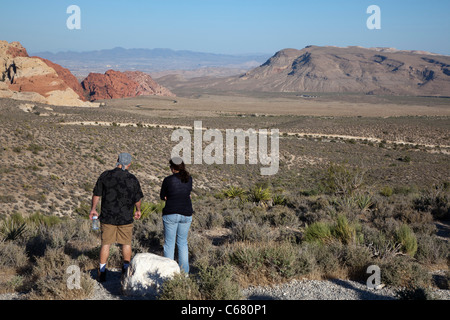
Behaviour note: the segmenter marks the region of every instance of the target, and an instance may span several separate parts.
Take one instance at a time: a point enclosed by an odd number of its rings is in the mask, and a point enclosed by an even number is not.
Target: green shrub
[[[417,236],[417,251],[415,257],[418,261],[427,265],[438,264],[445,264],[447,259],[448,254],[450,251],[450,245],[448,242],[433,235],[422,234]]]
[[[42,146],[32,143],[28,146],[27,150],[31,151],[33,154],[37,154],[41,151],[44,150],[44,146],[43,148]]]
[[[204,266],[200,269],[198,282],[201,294],[206,300],[237,300],[241,298],[241,295],[239,286],[233,279],[233,271],[230,265],[221,265],[219,266]]]
[[[339,242],[331,242],[326,245],[320,245],[317,243],[312,243],[308,248],[315,260],[315,263],[317,267],[314,271],[316,275],[322,278],[337,278],[346,277],[347,272],[342,262],[343,250],[343,245]]]
[[[305,269],[309,269],[309,265],[307,259],[300,259],[298,247],[291,243],[286,242],[265,242],[263,245],[254,243],[241,243],[232,248],[229,254],[229,260],[231,264],[237,266],[242,273],[243,281],[251,283],[271,283],[292,278],[300,272],[305,272]],[[298,264],[300,260],[303,264]],[[301,265],[302,270],[299,269]]]
[[[389,259],[384,259],[379,262],[379,266],[381,270],[381,282],[387,285],[398,287],[420,287],[425,288],[429,286],[431,282],[431,276],[423,266],[413,260],[408,256],[398,255]]]
[[[397,240],[402,246],[403,251],[412,257],[414,256],[417,250],[418,245],[417,244],[417,239],[415,235],[408,225],[404,224],[397,230],[396,234]]]
[[[399,300],[432,300],[433,298],[428,289],[426,289],[418,287],[413,287],[409,286],[396,291],[398,298],[399,296]]]
[[[316,259],[314,253],[309,250],[309,243],[304,243],[300,248],[298,254],[298,258],[297,267],[298,269],[297,274],[300,275],[307,275],[312,273],[318,269]]]
[[[324,222],[319,221],[312,224],[306,227],[304,237],[305,241],[310,242],[317,242],[323,244],[331,241],[332,237],[330,225]]]
[[[355,227],[349,224],[347,218],[343,215],[338,215],[336,225],[332,227],[331,232],[334,237],[344,244],[354,243],[356,236],[356,232]]]
[[[11,268],[18,269],[24,267],[28,262],[28,258],[24,247],[17,244],[11,241],[5,242],[0,242],[0,268]]]
[[[450,200],[448,192],[445,188],[441,186],[438,186],[427,192],[417,199],[414,200],[414,208],[419,211],[424,212],[430,212],[434,218],[439,219],[445,220],[450,218]]]
[[[295,215],[295,211],[290,208],[282,206],[276,206],[271,208],[271,209],[267,211],[266,218],[270,223],[271,225],[276,227],[283,226],[296,227],[298,224],[298,218],[296,214]]]
[[[380,194],[386,197],[388,197],[392,196],[393,192],[394,192],[392,188],[389,186],[385,186],[380,190]]]
[[[89,216],[91,208],[91,204],[90,203],[86,201],[81,201],[83,202],[80,202],[79,206],[74,209],[74,212],[81,216],[82,217],[87,219]],[[100,203],[97,208],[97,210],[99,213],[98,209],[100,208]]]
[[[402,161],[400,162],[410,163],[411,161],[411,159],[409,155],[406,155],[406,156],[398,158],[397,160]]]
[[[159,300],[200,300],[201,296],[198,285],[191,277],[187,277],[183,274],[176,274],[172,279],[165,281],[162,287],[161,292],[158,297]]]
[[[44,225],[48,227],[51,227],[63,221],[62,220],[62,219],[55,215],[45,215],[39,212],[36,212],[26,218],[26,222],[34,225],[35,226],[39,226]]]
[[[358,280],[366,280],[367,276],[366,271],[368,266],[372,264],[373,260],[371,251],[366,247],[358,245],[351,244],[344,247],[343,250],[342,261],[344,266],[348,269],[348,273],[351,279]]]
[[[278,245],[270,245],[265,248],[264,252],[265,264],[269,271],[269,274],[272,279],[289,279],[293,277],[297,274],[298,270],[298,251],[297,247],[287,242],[283,242]]]
[[[271,231],[269,226],[265,223],[260,224],[254,221],[250,220],[246,220],[239,223],[234,224],[231,229],[231,233],[230,240],[233,242],[237,242],[248,241],[252,242],[267,241],[270,237]]]
[[[94,287],[94,280],[87,274],[81,271],[80,288],[76,288],[70,289],[68,285],[68,279],[71,274],[67,272],[68,266],[77,265],[70,257],[65,254],[62,248],[57,249],[48,249],[43,257],[38,258],[32,270],[32,276],[34,280],[34,285],[28,297],[29,299],[34,300],[42,299],[51,300],[65,300],[86,299],[93,293]]]
[[[332,163],[328,168],[323,179],[322,178],[322,183],[328,192],[336,194],[351,195],[363,185],[365,178],[365,172],[361,169],[352,167],[348,165],[342,164],[336,164]]]

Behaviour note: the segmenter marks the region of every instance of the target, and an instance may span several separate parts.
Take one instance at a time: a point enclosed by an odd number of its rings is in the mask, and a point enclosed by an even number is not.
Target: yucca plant
[[[145,219],[149,217],[152,213],[161,213],[163,209],[165,206],[165,201],[161,201],[157,203],[145,202],[144,201],[141,205],[141,219]]]
[[[339,197],[333,200],[334,204],[335,204],[337,209],[344,211],[350,211],[356,208],[357,204],[357,199],[352,196],[342,196],[344,197]]]
[[[280,195],[276,194],[278,195],[274,195],[272,199],[274,205],[285,205],[287,204],[287,200],[285,196],[284,195]]]
[[[21,236],[22,236],[26,229],[26,223],[24,222],[17,222],[17,221],[13,219],[9,219],[5,221],[4,221],[2,226],[0,230],[0,232],[3,236],[3,240],[6,241],[10,241],[8,240],[14,241],[20,237]]]
[[[232,186],[227,189],[223,191],[224,195],[229,199],[238,198],[242,199],[245,195],[245,190],[239,187]]]
[[[367,209],[373,205],[372,198],[372,196],[368,194],[366,195],[360,195],[356,197],[356,202],[359,208],[363,211],[367,210]]]
[[[263,204],[267,204],[271,199],[271,193],[269,188],[264,188],[261,186],[255,186],[254,188],[250,189],[249,194],[249,200],[253,202]]]

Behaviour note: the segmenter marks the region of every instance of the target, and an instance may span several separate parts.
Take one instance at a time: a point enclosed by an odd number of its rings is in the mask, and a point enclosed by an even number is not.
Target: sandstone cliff
[[[37,57],[30,57],[24,47],[18,42],[9,43],[6,41],[0,41],[0,97],[32,101],[46,104],[72,106],[99,106],[85,100],[82,88],[75,77],[66,69],[48,60]]]

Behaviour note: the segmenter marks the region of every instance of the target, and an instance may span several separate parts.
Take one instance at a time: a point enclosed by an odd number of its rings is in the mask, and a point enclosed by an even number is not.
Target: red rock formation
[[[91,73],[82,81],[81,86],[87,91],[91,101],[97,100],[123,98],[144,95],[151,95],[174,96],[169,90],[159,85],[148,75],[142,72],[137,71],[131,72],[132,71],[123,72],[108,70],[105,74]]]
[[[91,101],[106,99],[111,99],[135,96],[138,87],[137,83],[129,78],[121,72],[112,70],[108,70],[105,74],[91,73],[81,83],[83,88],[88,92]]]
[[[55,70],[59,78],[63,80],[65,84],[75,91],[79,96],[81,100],[86,101],[83,88],[75,76],[67,69],[49,60],[39,57],[33,57],[40,59],[46,63],[47,65]]]

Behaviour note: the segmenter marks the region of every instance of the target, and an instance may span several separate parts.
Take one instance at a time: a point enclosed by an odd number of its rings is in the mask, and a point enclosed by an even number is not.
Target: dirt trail
[[[376,143],[380,143],[404,145],[424,147],[434,149],[440,148],[443,153],[450,154],[450,145],[441,145],[427,144],[397,140],[386,140],[373,137],[355,136],[347,135],[329,134],[305,132],[279,132],[280,136],[286,135],[291,136],[333,139],[354,140],[359,140],[363,141],[365,140]],[[138,127],[137,123],[110,122],[104,121],[80,121],[76,122],[64,122],[59,124],[66,125],[82,125],[105,126]],[[143,123],[138,125],[145,127],[177,129],[177,128],[192,130],[194,126],[186,126],[165,124],[149,123]]]

